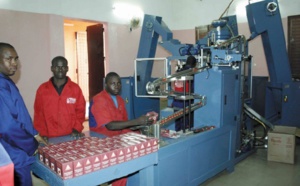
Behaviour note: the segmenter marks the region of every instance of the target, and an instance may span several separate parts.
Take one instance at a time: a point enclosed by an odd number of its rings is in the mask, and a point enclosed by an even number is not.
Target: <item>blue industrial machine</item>
[[[267,120],[275,124],[300,127],[300,116],[298,113],[300,109],[300,82],[293,80],[288,57],[280,13],[278,3],[276,0],[274,1],[264,1],[251,4],[246,7],[247,11],[247,16],[251,34],[250,40],[255,38],[257,36],[261,35],[263,45],[269,72],[269,76],[270,80],[266,88],[265,117]]]
[[[167,95],[170,100],[179,99],[184,101],[193,99],[193,103],[177,112],[171,107],[161,110],[160,115],[160,120],[154,125],[159,125],[161,130],[174,130],[174,119],[181,117],[187,117],[189,112],[193,112],[193,128],[184,128],[178,139],[171,139],[160,137],[161,146],[158,152],[158,163],[155,167],[154,172],[155,185],[197,185],[221,171],[225,169],[233,171],[234,167],[237,147],[237,143],[236,139],[239,139],[239,128],[241,120],[242,98],[241,90],[242,86],[243,71],[242,62],[249,59],[244,56],[246,45],[246,39],[242,36],[236,35],[237,31],[235,16],[232,16],[213,22],[214,28],[210,35],[194,44],[181,44],[179,41],[172,38],[172,33],[163,22],[161,17],[145,15],[138,54],[138,60],[143,60],[143,62],[136,63],[137,73],[138,95],[149,94],[153,96]],[[166,58],[168,62],[176,60],[184,63],[189,55],[195,56],[198,62],[195,68],[184,70],[178,73],[171,74],[171,70],[166,70],[166,76],[150,81],[154,58],[159,35],[161,36],[161,40],[159,44],[169,51],[172,55]],[[194,92],[173,92],[170,83],[174,81],[193,81],[194,87]],[[160,89],[160,85],[165,83],[169,84],[169,88],[165,90]],[[227,25],[233,25],[233,28],[228,28]]]
[[[183,44],[173,38],[173,34],[160,17],[145,14],[135,68],[135,79],[130,78],[130,89],[135,89],[136,95],[132,96],[134,106],[140,113],[144,113],[150,109],[158,111],[158,98],[164,96],[168,98],[168,107],[159,111],[160,115],[159,121],[148,129],[149,133],[160,139],[160,148],[158,152],[158,163],[153,169],[154,185],[197,185],[224,170],[233,171],[234,165],[254,151],[255,135],[250,119],[254,119],[271,129],[276,124],[295,126],[299,125],[300,117],[296,112],[300,110],[300,98],[296,96],[300,91],[300,83],[292,80],[278,4],[276,0],[268,0],[250,4],[246,7],[251,36],[248,40],[243,36],[238,34],[237,24],[235,16],[222,17],[212,23],[213,29],[203,38],[199,40],[194,44]],[[256,113],[251,107],[251,87],[251,57],[248,53],[248,42],[259,35],[262,37],[270,78],[266,91],[266,104],[264,117]],[[156,70],[154,66],[156,50],[158,44],[168,51],[171,55],[165,58],[166,69],[163,77],[153,78],[152,73]],[[181,117],[188,117],[189,121],[184,119],[183,130],[176,133],[181,137],[175,138],[166,138],[159,135],[161,130],[169,132],[175,129],[175,120]],[[188,56],[194,56],[198,64],[192,68],[173,73],[171,64],[175,61],[179,66],[185,64]],[[189,86],[193,85],[195,88],[178,92],[174,91],[172,85],[173,81],[182,81],[185,86],[188,81]],[[179,109],[175,109],[171,104],[174,99],[190,103]],[[128,112],[133,117],[141,114],[132,114],[132,110]],[[186,121],[192,122],[193,126],[185,123]],[[148,106],[154,100],[154,106]]]

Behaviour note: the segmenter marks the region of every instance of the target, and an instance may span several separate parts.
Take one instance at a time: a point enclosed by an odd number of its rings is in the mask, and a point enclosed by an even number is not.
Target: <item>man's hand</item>
[[[48,138],[47,137],[43,137],[38,134],[34,136],[35,138],[38,142],[40,144],[48,145]]]
[[[41,144],[48,145],[48,139],[45,137],[43,137],[38,134],[33,137],[39,142],[37,143]],[[38,153],[38,149],[36,149],[33,155],[34,156]]]
[[[75,129],[73,129],[71,136],[73,138],[78,139],[83,137],[86,135],[83,133],[79,132]]]
[[[139,117],[140,123],[142,125],[149,125],[153,124],[153,122],[154,120],[148,116],[144,115],[143,115]]]
[[[149,112],[145,115],[149,117],[149,119],[153,121],[154,122],[150,124],[152,124],[156,123],[156,122],[158,118],[158,113],[157,113],[153,111]]]

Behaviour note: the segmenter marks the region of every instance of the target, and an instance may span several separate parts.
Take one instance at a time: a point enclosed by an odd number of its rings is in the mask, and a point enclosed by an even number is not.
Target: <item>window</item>
[[[292,77],[298,79],[300,79],[300,15],[295,15],[297,16],[289,16],[288,19],[288,54],[291,67]]]

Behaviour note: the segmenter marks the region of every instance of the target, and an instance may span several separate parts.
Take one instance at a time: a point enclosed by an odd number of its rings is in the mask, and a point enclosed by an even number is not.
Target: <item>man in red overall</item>
[[[148,125],[153,123],[153,119],[149,116],[143,115],[138,118],[132,120],[128,120],[127,112],[125,107],[125,103],[121,96],[119,95],[122,87],[121,82],[120,76],[115,72],[111,72],[106,75],[105,82],[105,89],[93,97],[90,107],[89,122],[90,130],[96,132],[100,133],[109,137],[131,131],[129,128],[132,127],[142,125]],[[112,182],[112,186],[125,186],[127,181],[126,177],[119,179]]]
[[[34,126],[44,138],[64,136],[67,135],[71,135],[74,137],[82,137],[83,123],[85,119],[85,110],[86,102],[83,95],[82,91],[78,85],[70,80],[71,79],[65,75],[68,71],[68,63],[67,59],[61,56],[56,56],[52,61],[51,71],[53,72],[53,76],[49,80],[41,85],[40,86],[37,91],[34,106]]]

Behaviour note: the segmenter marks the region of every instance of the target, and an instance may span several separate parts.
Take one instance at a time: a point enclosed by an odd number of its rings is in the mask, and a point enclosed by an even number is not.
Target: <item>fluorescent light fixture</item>
[[[239,2],[238,2],[236,6],[236,14],[237,16],[242,18],[246,18],[246,5],[248,5],[249,4],[249,0],[244,0]],[[262,1],[263,0],[250,0],[250,4],[252,3],[254,3]]]
[[[131,5],[126,3],[115,3],[113,6],[113,13],[118,17],[123,19],[130,20],[133,18],[137,17],[138,18],[142,18],[144,14],[144,13],[140,7]]]
[[[248,2],[245,1],[243,2],[244,1],[240,2],[237,4],[235,11],[236,9],[236,15],[239,17],[246,17],[246,5],[248,5]]]

